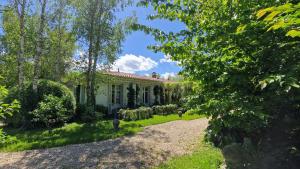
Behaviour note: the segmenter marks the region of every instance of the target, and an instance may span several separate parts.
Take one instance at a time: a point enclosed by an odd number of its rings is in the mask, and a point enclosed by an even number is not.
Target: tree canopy
[[[187,0],[165,1],[161,0],[151,1],[146,0],[139,3],[145,6],[152,5],[157,13],[148,17],[152,19],[166,19],[172,21],[179,21],[185,24],[187,28],[177,32],[166,32],[143,25],[137,24],[133,27],[153,35],[160,45],[149,47],[155,51],[161,51],[172,56],[173,60],[179,61],[183,69],[181,73],[185,78],[198,84],[197,89],[190,101],[192,103],[191,107],[212,117],[210,123],[207,134],[207,138],[216,144],[222,146],[234,141],[242,141],[245,136],[257,140],[263,128],[267,127],[273,119],[277,119],[285,115],[290,115],[299,111],[299,97],[300,57],[299,38],[296,34],[299,30],[299,4],[291,2],[285,5],[286,1],[265,0],[259,1],[240,1],[214,0],[210,1],[198,0]]]

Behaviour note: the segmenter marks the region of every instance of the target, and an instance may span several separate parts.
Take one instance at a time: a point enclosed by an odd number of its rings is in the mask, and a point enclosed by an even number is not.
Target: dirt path
[[[180,155],[191,152],[196,145],[208,124],[208,120],[204,118],[190,121],[177,121],[151,126],[146,127],[145,130],[133,136],[121,137],[121,138],[98,142],[83,144],[71,145],[47,149],[37,150],[33,150],[11,153],[0,153],[0,168],[38,168],[42,169],[53,168],[106,168],[119,168],[123,169],[128,168],[132,169],[137,168],[148,168],[156,165],[175,155]]]

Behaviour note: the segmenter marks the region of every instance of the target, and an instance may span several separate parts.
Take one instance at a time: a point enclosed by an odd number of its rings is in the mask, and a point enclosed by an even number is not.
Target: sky
[[[128,35],[122,45],[122,50],[114,64],[113,69],[118,71],[118,69],[122,72],[133,73],[141,75],[149,75],[153,72],[159,73],[162,77],[167,78],[167,77],[176,75],[181,69],[177,64],[177,63],[170,60],[170,56],[162,53],[155,53],[149,49],[147,49],[147,46],[156,44],[156,42],[151,35],[147,35],[143,32],[139,31],[135,31]],[[122,11],[117,13],[117,18],[121,20],[126,17],[131,16],[135,13],[138,23],[153,27],[158,28],[164,31],[173,32],[177,32],[185,28],[184,24],[177,22],[172,22],[165,20],[159,20],[151,21],[146,19],[149,14],[153,14],[156,12],[150,6],[146,8],[144,7],[138,7],[135,5],[127,7]],[[7,0],[1,1],[0,5],[3,5],[7,3]]]
[[[119,68],[120,71],[139,74],[142,75],[148,75],[153,72],[157,72],[163,77],[173,76],[177,74],[181,69],[177,64],[177,63],[170,60],[170,56],[162,53],[155,53],[147,48],[147,46],[157,44],[153,37],[151,35],[147,35],[143,32],[139,31],[136,31],[127,36],[122,48],[122,52],[119,56],[119,59],[116,60],[114,68]],[[157,20],[153,21],[147,20],[147,16],[156,12],[150,7],[146,8],[142,7],[136,7],[135,5],[126,8],[122,13],[121,11],[118,15],[119,18],[123,18],[132,15],[134,10],[138,20],[138,23],[153,27],[158,28],[164,31],[173,32],[177,32],[183,29],[185,29],[185,25],[179,22],[172,22],[165,20]]]

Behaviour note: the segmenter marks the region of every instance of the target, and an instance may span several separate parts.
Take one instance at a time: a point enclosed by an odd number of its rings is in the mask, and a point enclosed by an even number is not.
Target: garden
[[[24,154],[23,150],[37,150],[47,148],[50,152],[61,146],[68,147],[83,143],[101,144],[109,140],[118,144],[118,148],[122,149],[121,143],[129,143],[131,139],[141,140],[139,133],[147,132],[154,143],[161,145],[168,145],[175,142],[179,152],[182,144],[197,136],[197,146],[191,148],[195,151],[170,158],[161,157],[163,164],[159,164],[158,168],[226,168],[296,169],[300,168],[300,35],[300,4],[298,0],[262,0],[258,1],[202,0],[141,0],[136,4],[130,0],[55,0],[51,1],[11,0],[0,4],[1,23],[0,40],[0,157],[8,163],[9,152],[16,152],[22,158],[9,167],[19,166],[21,162],[32,159]],[[166,64],[172,64],[180,67],[179,75],[160,81],[169,81],[163,85],[165,90],[158,86],[151,91],[155,96],[155,103],[148,107],[134,103],[136,91],[131,83],[128,89],[128,106],[114,111],[113,118],[107,116],[107,108],[96,104],[96,95],[99,81],[104,80],[98,77],[99,72],[112,70],[117,62],[122,64],[116,69],[127,67],[134,59],[143,61],[139,64],[133,64],[135,68],[128,71],[133,72],[151,58],[141,56],[123,55],[131,58],[129,63],[125,64],[119,60],[126,37],[134,32],[143,33],[152,37],[155,43],[146,47],[155,53],[164,54],[164,58],[156,58],[151,62],[153,67]],[[177,22],[182,25],[168,31],[142,21],[136,15],[118,18],[118,13],[134,5],[152,11],[146,18],[149,23],[159,21]],[[135,144],[125,146],[126,152],[131,151],[136,159],[128,165],[147,165],[137,159],[148,153],[160,152],[149,146],[145,151],[143,145]],[[80,98],[74,89],[79,84],[85,87],[84,93],[86,100],[83,105],[78,103]],[[104,160],[92,148],[82,152],[91,153],[85,160]],[[172,131],[176,137],[168,140],[166,132],[159,131],[161,124],[163,129]],[[112,153],[125,159],[124,152]],[[168,146],[162,147],[168,152],[172,152]],[[59,162],[67,161],[66,157],[61,157]],[[54,168],[63,164],[53,163]],[[144,138],[145,148],[148,142]],[[175,72],[164,72],[169,75]],[[130,48],[135,48],[136,43]]]

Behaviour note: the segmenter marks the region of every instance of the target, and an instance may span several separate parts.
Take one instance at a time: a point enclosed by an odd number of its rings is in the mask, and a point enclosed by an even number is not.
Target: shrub
[[[31,122],[34,118],[33,114],[28,112],[33,112],[39,105],[40,102],[44,100],[46,96],[51,95],[60,98],[61,103],[66,110],[66,114],[70,115],[70,116],[74,115],[76,102],[73,94],[71,90],[65,86],[59,83],[47,80],[39,80],[38,83],[38,92],[35,94],[32,89],[32,83],[27,83],[22,91],[20,91],[16,88],[12,88],[9,93],[8,98],[7,96],[6,100],[13,100],[17,98],[18,98],[18,93],[20,92],[21,97],[20,101],[21,105],[21,111],[19,114],[15,114],[11,117],[13,118],[9,118],[5,121],[9,124],[14,124],[17,126],[19,126],[25,123]]]
[[[153,111],[151,108],[147,107],[139,107],[141,108],[131,110],[129,109],[121,109],[119,110],[119,114],[123,120],[127,121],[136,120],[147,119],[152,117]]]
[[[135,96],[136,92],[134,88],[133,89],[133,84],[131,83],[130,82],[129,87],[127,87],[128,92],[127,95],[128,100],[127,107],[130,108],[135,108],[136,105],[135,104],[136,94]]]
[[[103,114],[104,115],[108,113],[108,108],[106,106],[100,105],[96,105],[95,107],[95,111]]]
[[[154,106],[152,107],[154,114],[160,115],[164,115],[173,114],[177,113],[178,108],[177,105],[173,104],[168,104],[170,105],[166,105]]]
[[[70,114],[70,113],[64,105],[64,101],[63,99],[56,96],[50,95],[48,95],[44,97],[44,98],[40,103],[39,101],[38,107],[33,111],[29,113],[33,116],[32,122],[48,127],[52,127],[57,125],[62,124],[69,120],[72,116],[74,114]]]
[[[90,122],[99,119],[103,118],[108,112],[108,108],[102,105],[96,105],[95,107],[95,111],[96,112],[92,113],[88,111],[87,110],[87,106],[84,104],[79,104],[76,109],[76,118],[80,120],[81,121],[86,122]]]
[[[5,87],[0,85],[0,121],[7,118],[8,117],[13,115],[13,114],[18,112],[20,107],[19,102],[17,100],[13,100],[12,103],[7,103],[3,102],[4,98],[7,96],[8,92],[8,91]],[[9,138],[5,133],[1,127],[0,130],[0,146],[4,145],[4,144],[9,142],[10,139]],[[1,75],[0,77],[1,79]]]

